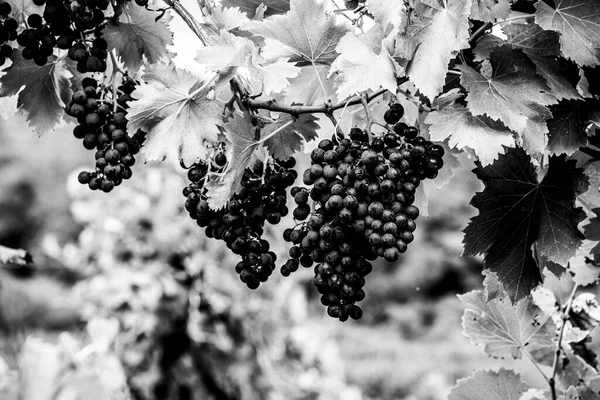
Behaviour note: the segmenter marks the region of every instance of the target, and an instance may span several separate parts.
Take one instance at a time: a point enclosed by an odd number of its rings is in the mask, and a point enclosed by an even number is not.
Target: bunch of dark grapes
[[[129,136],[126,129],[127,101],[131,99],[130,95],[135,88],[135,82],[128,79],[117,89],[120,96],[116,99],[112,98],[112,88],[100,87],[95,79],[87,77],[82,80],[83,89],[75,92],[66,108],[66,113],[77,119],[78,125],[72,130],[75,137],[83,140],[84,147],[89,150],[96,150],[95,156],[96,162],[94,171],[84,171],[79,174],[78,179],[80,183],[88,185],[90,189],[95,190],[99,189],[105,192],[109,192],[124,180],[131,178],[132,174],[131,168],[136,161],[135,156],[139,151],[145,139],[145,133],[141,131],[136,132],[133,136]]]
[[[359,128],[352,128],[349,138],[321,141],[311,155],[312,165],[304,172],[303,181],[311,189],[296,187],[291,190],[297,207],[293,212],[294,219],[305,222],[284,232],[284,239],[294,244],[289,253],[290,259],[282,266],[281,273],[286,276],[298,269],[299,265],[310,268],[316,262],[314,284],[322,295],[321,302],[328,307],[328,314],[343,321],[349,318],[359,319],[363,312],[355,303],[363,299],[365,278],[372,270],[371,262],[381,256],[390,262],[396,261],[412,241],[419,210],[413,205],[416,190],[423,179],[434,179],[442,166],[443,148],[420,137],[416,128],[399,122],[403,115],[402,105],[394,104],[386,112],[384,118],[390,129],[384,136],[371,138]],[[311,198],[316,203],[313,211],[309,204]]]
[[[202,162],[194,165],[188,170],[188,178],[191,182],[183,191],[186,201],[185,206],[192,218],[196,220],[199,226],[205,228],[206,236],[224,241],[232,252],[241,256],[241,260],[235,267],[236,272],[240,274],[240,279],[251,289],[257,289],[261,282],[266,282],[275,268],[276,254],[271,251],[268,241],[262,238],[266,222],[276,226],[289,212],[287,205],[287,189],[292,186],[298,174],[293,168],[296,161],[292,158],[286,161],[273,160],[264,167],[262,163],[257,163],[251,168],[246,168],[241,181],[242,189],[231,198],[223,209],[216,211],[209,207],[204,188],[205,181],[211,178],[211,173],[220,173],[226,168],[227,158],[223,151],[219,151],[209,163]]]
[[[32,60],[38,65],[42,66],[47,63],[55,48],[68,50],[68,57],[77,62],[77,68],[80,73],[93,72],[102,72],[106,71],[107,43],[101,36],[105,21],[104,12],[110,3],[106,0],[80,0],[76,1],[64,0],[35,0],[34,4],[45,7],[42,15],[33,13],[27,17],[27,27],[17,37],[18,44],[23,46],[23,58]]]
[[[12,10],[11,6],[7,1],[0,0],[0,66],[4,65],[6,59],[12,57],[13,49],[7,42],[17,39],[17,29],[19,25],[16,19],[8,16]]]

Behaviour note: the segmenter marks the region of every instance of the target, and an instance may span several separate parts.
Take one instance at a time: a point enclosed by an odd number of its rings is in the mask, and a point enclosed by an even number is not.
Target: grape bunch
[[[414,205],[416,189],[425,178],[434,179],[443,164],[443,148],[419,136],[418,129],[399,122],[405,112],[400,104],[394,104],[385,112],[384,119],[390,130],[384,136],[371,138],[359,128],[352,128],[348,139],[322,140],[311,154],[311,166],[303,173],[303,181],[309,188],[293,187],[292,192],[296,206],[293,215],[297,221],[306,221],[284,232],[284,240],[293,243],[289,253],[290,259],[282,266],[281,273],[286,276],[298,269],[299,265],[309,268],[316,262],[314,282],[329,315],[344,321],[350,318],[359,319],[363,312],[355,303],[363,299],[365,278],[372,270],[371,262],[381,256],[389,262],[395,262],[413,240],[419,211]],[[308,201],[312,199],[315,203],[314,211]]]
[[[70,102],[66,107],[66,113],[77,119],[78,125],[72,130],[75,138],[82,139],[84,147],[89,150],[96,150],[95,157],[95,169],[91,171],[82,171],[78,177],[79,183],[88,185],[90,189],[95,190],[99,189],[105,192],[109,192],[124,180],[131,178],[132,174],[131,168],[136,161],[135,156],[139,151],[145,139],[145,134],[142,130],[129,137],[126,128],[127,102],[131,99],[130,95],[135,88],[135,81],[126,78],[116,92],[121,94],[116,99],[112,98],[112,88],[99,86],[95,79],[87,77],[82,80],[83,89],[74,93]]]
[[[11,57],[13,52],[12,48],[7,42],[17,39],[17,30],[19,25],[16,19],[8,16],[12,10],[11,4],[3,0],[0,0],[0,66],[4,65],[6,59]]]
[[[23,46],[23,58],[34,61],[37,65],[44,66],[56,48],[68,50],[68,57],[77,62],[77,68],[80,73],[106,71],[107,43],[101,36],[105,21],[104,12],[110,3],[106,0],[80,0],[76,1],[66,0],[35,0],[34,3],[39,6],[45,6],[42,15],[34,13],[30,14],[27,19],[27,28],[20,32],[16,39],[19,45]]]
[[[286,161],[274,159],[265,166],[260,162],[245,170],[241,181],[242,189],[231,198],[222,210],[212,210],[209,206],[204,185],[207,180],[214,179],[213,174],[224,172],[228,159],[222,149],[207,163],[201,162],[193,165],[188,172],[188,178],[191,182],[183,191],[186,201],[185,206],[190,215],[205,232],[207,237],[225,241],[228,247],[233,253],[241,256],[241,261],[234,267],[241,280],[251,289],[257,289],[261,282],[266,282],[275,268],[276,254],[271,251],[268,241],[262,238],[265,222],[276,226],[288,212],[286,190],[293,185],[298,173],[293,169],[296,161],[292,158]]]

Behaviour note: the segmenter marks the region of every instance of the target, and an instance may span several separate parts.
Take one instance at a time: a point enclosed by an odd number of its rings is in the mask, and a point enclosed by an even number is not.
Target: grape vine
[[[468,157],[475,161],[474,175],[486,185],[470,203],[479,211],[464,230],[464,255],[484,257],[485,290],[462,296],[474,318],[463,327],[474,343],[487,345],[480,332],[482,323],[494,313],[489,304],[500,297],[515,320],[534,319],[540,328],[508,354],[485,347],[492,356],[525,356],[539,364],[527,345],[532,337],[553,352],[552,375],[545,375],[552,399],[581,397],[580,388],[560,387],[561,367],[578,358],[564,349],[566,319],[570,318],[578,287],[597,283],[598,232],[600,203],[598,175],[600,155],[597,131],[599,124],[600,6],[596,0],[517,1],[346,0],[342,2],[323,0],[281,0],[279,11],[260,5],[253,16],[227,6],[227,1],[202,0],[198,11],[190,11],[179,0],[164,0],[166,9],[144,0],[34,0],[30,8],[0,0],[0,65],[5,73],[0,79],[0,97],[16,96],[18,108],[27,112],[29,125],[41,131],[49,130],[67,115],[78,122],[72,134],[95,154],[95,168],[79,173],[79,182],[107,193],[132,176],[131,168],[142,152],[145,161],[168,161],[186,167],[189,184],[183,190],[185,209],[207,237],[223,241],[241,260],[233,267],[247,286],[255,290],[279,268],[285,277],[302,268],[314,268],[313,282],[329,315],[342,321],[362,318],[365,281],[377,259],[396,263],[414,239],[418,216],[425,214],[427,191],[444,185]],[[536,294],[548,273],[572,277],[574,291],[564,307],[554,313]],[[169,52],[175,40],[169,30],[171,13],[177,15],[198,39],[195,59],[183,61]],[[266,228],[283,224],[289,259],[278,261]],[[502,372],[472,377],[513,387],[517,376]],[[310,156],[310,165],[299,178],[303,147]],[[473,381],[466,381],[449,398],[457,400]],[[584,339],[570,343],[572,349],[587,350]],[[51,99],[38,108],[39,92]]]

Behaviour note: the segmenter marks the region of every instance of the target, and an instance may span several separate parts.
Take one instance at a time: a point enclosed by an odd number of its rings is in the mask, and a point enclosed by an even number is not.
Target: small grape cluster
[[[107,47],[107,42],[101,37],[105,19],[103,10],[106,10],[109,4],[108,0],[80,0],[76,1],[66,0],[33,0],[36,5],[45,7],[42,15],[33,13],[27,17],[27,27],[16,37],[18,44],[24,47],[22,55],[24,59],[33,60],[37,65],[44,66],[56,48],[68,50],[68,57],[77,62],[77,70],[81,73],[106,71]]]
[[[251,289],[257,289],[261,282],[266,282],[274,270],[277,257],[270,249],[268,241],[262,238],[265,223],[277,225],[288,212],[286,190],[293,185],[298,173],[293,169],[296,161],[292,158],[286,161],[274,160],[265,166],[260,162],[246,169],[241,179],[242,189],[231,198],[222,210],[212,210],[209,206],[204,188],[205,181],[211,177],[211,173],[221,173],[225,168],[228,161],[222,149],[207,163],[201,162],[193,165],[188,172],[188,178],[191,182],[183,191],[186,201],[185,206],[192,218],[196,220],[198,225],[204,228],[207,237],[223,240],[233,253],[241,256],[241,261],[234,267],[241,280]]]
[[[346,9],[350,10],[354,10],[358,8],[359,6],[360,5],[365,3],[367,1],[365,0],[345,0],[345,5]]]
[[[101,87],[95,79],[87,77],[82,80],[83,89],[74,93],[70,102],[66,108],[66,113],[77,119],[78,125],[72,130],[75,138],[82,139],[84,147],[89,150],[96,150],[95,156],[96,162],[95,171],[82,171],[78,177],[79,183],[88,185],[90,189],[95,190],[99,189],[105,192],[109,192],[124,180],[131,178],[132,174],[131,168],[136,161],[135,156],[139,151],[145,139],[145,134],[142,130],[137,132],[132,136],[128,135],[126,129],[127,100],[131,99],[130,94],[135,88],[135,81],[126,78],[123,84],[119,87],[117,92],[122,94],[116,99],[111,99],[112,89]]]
[[[17,39],[17,30],[19,25],[16,19],[8,16],[12,10],[11,4],[3,0],[0,0],[0,66],[4,65],[7,59],[11,57],[13,53],[13,49],[7,42]]]
[[[359,128],[353,128],[348,139],[322,140],[311,154],[311,166],[304,172],[303,181],[310,189],[298,187],[291,189],[297,206],[293,212],[294,219],[305,222],[284,232],[284,240],[294,244],[289,253],[291,258],[283,265],[281,272],[285,276],[298,269],[299,265],[310,267],[316,262],[314,284],[322,295],[321,302],[328,307],[328,314],[343,321],[349,318],[359,319],[363,312],[355,303],[363,299],[365,278],[372,270],[371,261],[383,256],[388,262],[395,262],[412,241],[419,210],[414,205],[416,189],[422,180],[435,178],[442,165],[443,148],[426,140],[418,134],[418,129],[399,122],[405,112],[400,104],[393,104],[383,116],[390,130],[382,137],[371,138]],[[308,203],[310,198],[316,203],[313,211]]]

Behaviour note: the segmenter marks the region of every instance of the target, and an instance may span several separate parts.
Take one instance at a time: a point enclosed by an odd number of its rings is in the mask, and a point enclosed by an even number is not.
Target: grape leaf
[[[505,43],[505,41],[495,35],[490,34],[486,34],[479,39],[476,46],[474,50],[474,54],[475,56],[474,61],[483,61],[487,60],[490,56],[491,52],[498,47]]]
[[[369,0],[367,3],[367,8],[370,14],[373,15],[373,19],[381,25],[386,32],[389,24],[397,28],[401,27],[405,18],[405,6],[402,0]]]
[[[249,65],[249,59],[254,51],[255,46],[252,41],[246,38],[237,36],[225,30],[221,30],[218,36],[211,37],[211,45],[202,47],[197,53],[196,60],[197,62],[207,65],[213,69],[218,70],[234,66],[237,67]]]
[[[313,140],[318,137],[316,130],[320,128],[316,121],[316,117],[310,114],[305,114],[301,115],[295,120],[288,114],[282,114],[274,123],[266,125],[263,129],[263,136],[267,137],[280,128],[279,132],[264,142],[271,156],[277,159],[286,160],[296,152],[301,150],[303,143]],[[283,126],[292,122],[288,127]]]
[[[230,161],[224,174],[220,176],[214,176],[205,185],[207,192],[209,206],[216,210],[223,208],[231,197],[241,189],[241,181],[245,170],[248,166],[256,149],[260,146],[257,129],[250,114],[246,112],[243,115],[239,114],[235,114],[234,118],[225,124],[226,136],[231,145]]]
[[[425,121],[428,125],[432,141],[441,141],[448,139],[450,146],[459,149],[468,147],[474,150],[482,165],[489,165],[497,158],[499,153],[504,153],[504,146],[513,147],[515,143],[512,133],[503,125],[485,116],[473,116],[465,106],[456,103],[439,110],[430,112]]]
[[[407,74],[422,94],[432,100],[442,90],[448,69],[448,63],[461,49],[468,48],[469,27],[468,18],[472,4],[471,0],[449,0],[445,1],[429,0],[424,0],[416,4],[413,23],[397,36],[397,50],[396,55],[411,61],[407,67]]]
[[[208,84],[212,76],[195,76],[188,72],[178,69],[173,65],[155,64],[148,67],[142,78],[146,83],[139,86],[131,95],[136,100],[131,102],[128,114],[128,132],[135,132],[140,129],[148,133],[148,139],[143,149],[147,161],[167,161],[177,163],[182,160],[189,165],[207,156],[205,142],[211,144],[217,140],[219,132],[217,126],[221,124],[221,108],[211,94],[212,84]]]
[[[467,97],[468,107],[473,115],[486,115],[493,119],[501,120],[507,127],[521,135],[525,145],[531,154],[544,154],[546,139],[545,135],[548,131],[545,120],[551,117],[551,113],[546,106],[557,102],[556,98],[550,93],[544,79],[535,74],[535,67],[520,49],[513,49],[508,45],[503,45],[491,53],[490,60],[493,71],[491,78],[487,78],[469,66],[463,65],[456,66],[462,71],[461,83],[469,92]]]
[[[369,46],[353,33],[351,31],[341,38],[335,49],[340,54],[331,66],[329,76],[335,73],[338,74],[336,80],[339,85],[337,90],[338,98],[344,99],[361,92],[383,88],[395,93],[397,87],[395,62],[385,48],[380,48],[379,53]],[[379,24],[369,30],[380,29]]]
[[[70,101],[75,83],[77,73],[71,64],[63,58],[50,57],[46,65],[40,67],[30,60],[25,60],[19,50],[14,50],[12,58],[12,65],[5,70],[6,74],[0,78],[0,97],[12,96],[18,94],[17,106],[19,110],[26,112],[29,126],[40,135],[48,132],[54,128],[64,116],[64,106]]]
[[[562,51],[565,56],[572,59],[580,65],[600,65],[600,24],[600,3],[596,0],[554,0],[555,8],[542,1],[536,2],[535,22],[544,29],[560,32],[560,42]]]
[[[287,103],[295,103],[309,105],[322,104],[323,98],[322,92],[320,88],[320,82],[322,82],[326,92],[326,98],[331,100],[334,103],[338,102],[333,80],[327,80],[328,67],[320,65],[315,67],[309,66],[300,67],[300,72],[298,76],[290,80],[290,86],[286,89],[285,94],[282,100]],[[344,123],[343,119],[340,123]]]
[[[335,48],[340,40],[350,29],[349,23],[337,21],[336,17],[331,8],[331,3],[325,0],[306,1],[300,0],[291,0],[290,11],[283,15],[271,16],[262,21],[251,21],[243,27],[255,34],[269,39],[273,39],[274,43],[267,43],[263,50],[271,56],[266,59],[285,57],[290,57],[292,62],[299,62],[304,61],[314,65],[319,64],[330,65],[337,56]]]
[[[507,0],[473,0],[470,17],[473,19],[488,22],[493,22],[499,19],[505,19],[509,16],[510,10],[510,2]]]
[[[448,400],[519,400],[521,396],[528,388],[525,382],[522,381],[520,375],[511,370],[501,368],[498,372],[477,370],[471,377],[465,378],[458,380],[457,385],[451,391]]]
[[[483,345],[485,354],[495,357],[511,357],[516,359],[521,358],[523,352],[532,347],[536,348],[540,346],[551,345],[555,336],[555,326],[551,318],[543,313],[541,309],[533,303],[530,297],[523,298],[516,304],[512,304],[506,292],[503,292],[498,296],[488,301],[486,290],[477,290],[459,296],[459,299],[467,305],[462,318],[463,333],[476,345]]]
[[[173,37],[168,28],[168,23],[171,17],[167,14],[159,20],[155,21],[156,14],[136,5],[124,5],[122,14],[118,21],[110,18],[103,32],[110,50],[114,48],[126,68],[136,72],[143,64],[143,56],[151,65],[170,58],[171,54],[165,47],[173,44]]]
[[[561,387],[568,387],[572,385],[581,385],[597,376],[598,372],[579,356],[573,352],[570,346],[563,346],[557,369],[557,380]],[[552,367],[556,352],[556,344],[549,346],[544,346],[539,349],[533,349],[530,353],[534,359],[538,364]]]
[[[586,191],[578,196],[577,200],[578,204],[582,206],[588,215],[593,215],[592,209],[596,208],[600,208],[600,162],[590,162],[585,168],[585,174],[588,178],[589,184]]]
[[[592,219],[591,217],[589,223],[583,227],[585,238],[594,242],[599,242],[600,240],[600,208],[595,208],[590,211],[595,215]],[[590,254],[594,256],[600,252],[600,243],[598,243],[595,247],[590,250]]]
[[[550,158],[547,174],[539,184],[530,157],[520,148],[511,148],[490,166],[484,167],[480,165],[473,171],[486,186],[483,192],[477,193],[470,202],[481,214],[472,218],[464,233],[465,255],[485,254],[485,267],[495,272],[513,302],[523,298],[542,281],[541,272],[534,259],[531,247],[535,242],[540,255],[560,264],[566,263],[575,253],[583,238],[582,234],[578,231],[577,224],[585,218],[585,213],[574,204],[583,179],[582,170],[575,167],[576,161],[567,161],[565,156],[554,156]]]
[[[268,16],[276,14],[283,14],[290,10],[290,0],[221,0],[221,4],[224,6],[235,7],[239,7],[241,11],[248,13],[249,16],[254,15],[255,10],[262,4],[267,5],[267,10],[264,15]]]
[[[0,264],[9,264],[28,265],[32,263],[32,258],[30,254],[26,251],[21,249],[14,249],[10,248],[0,245]]]
[[[580,146],[586,146],[588,142],[586,130],[590,123],[590,116],[591,108],[595,105],[586,101],[562,101],[557,105],[551,107],[553,118],[548,121],[549,137],[548,149],[553,154],[567,153],[569,156],[579,149]]]
[[[257,87],[257,91],[265,95],[273,93],[279,93],[289,85],[289,79],[296,77],[301,69],[288,62],[288,59],[279,59],[269,63],[258,54],[258,50],[251,40],[234,35],[222,29],[219,36],[213,36],[211,45],[202,47],[197,54],[196,61],[206,65],[213,69],[221,71],[234,67],[241,68],[237,72],[248,80],[249,84]]]
[[[571,273],[573,282],[581,286],[586,286],[597,283],[600,276],[600,266],[594,265],[594,259],[589,257],[594,247],[598,245],[598,242],[588,240],[584,240],[582,245],[578,250],[575,256],[569,260],[568,268]]]
[[[513,46],[521,49],[535,64],[537,73],[545,79],[552,92],[559,100],[564,99],[577,99],[581,98],[575,87],[562,75],[555,58],[560,55],[559,35],[555,32],[551,31],[545,31],[534,23],[529,24],[511,24],[504,27],[504,30],[507,36],[507,42]]]
[[[205,10],[204,14],[204,23],[210,26],[210,28],[216,32],[218,32],[222,30],[229,31],[240,27],[249,21],[247,15],[241,11],[239,7],[220,7],[219,5],[215,5],[209,9],[211,10]]]
[[[285,89],[290,86],[291,80],[299,75],[300,68],[288,62],[290,59],[282,58],[274,62],[267,62],[259,56],[255,52],[252,66],[247,69],[247,75],[245,70],[238,71],[241,75],[246,77],[250,83],[258,86],[255,91],[267,95],[276,93],[280,93]],[[257,63],[262,61],[265,61],[262,65]]]

